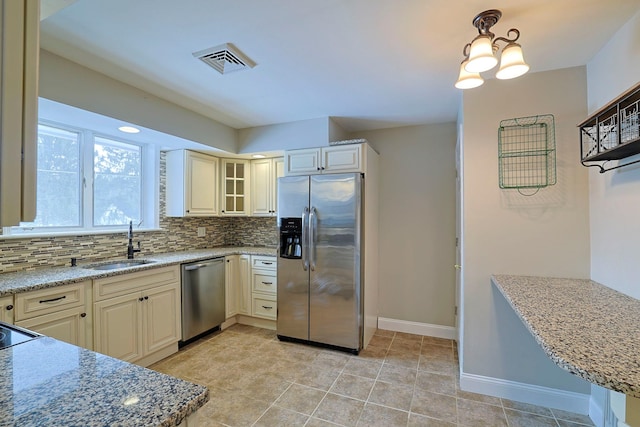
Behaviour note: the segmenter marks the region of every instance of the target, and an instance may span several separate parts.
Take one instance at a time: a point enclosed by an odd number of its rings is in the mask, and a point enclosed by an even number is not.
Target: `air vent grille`
[[[219,72],[219,73],[224,74],[254,67],[257,64],[245,55],[231,43],[227,43],[221,45],[193,53],[193,56],[199,59]]]

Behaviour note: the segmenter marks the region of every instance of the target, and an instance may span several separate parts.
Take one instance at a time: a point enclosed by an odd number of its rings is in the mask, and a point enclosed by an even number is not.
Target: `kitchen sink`
[[[110,262],[95,264],[87,265],[86,268],[97,270],[112,270],[116,269],[129,268],[153,263],[154,261],[140,259],[138,260],[122,260]]]

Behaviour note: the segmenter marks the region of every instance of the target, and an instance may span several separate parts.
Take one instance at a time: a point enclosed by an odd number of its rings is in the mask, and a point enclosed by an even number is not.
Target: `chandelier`
[[[525,63],[521,46],[516,42],[520,36],[520,31],[515,28],[509,29],[506,37],[496,37],[490,30],[492,26],[496,24],[502,15],[502,11],[493,9],[479,13],[472,21],[473,26],[477,28],[479,33],[472,42],[465,45],[463,49],[464,59],[460,66],[459,76],[455,86],[460,89],[468,89],[477,87],[483,84],[484,80],[479,73],[493,69],[500,61],[500,65],[496,75],[497,79],[509,79],[521,76],[529,70],[529,65]],[[499,51],[498,41],[507,43],[502,49],[499,61],[495,54]]]

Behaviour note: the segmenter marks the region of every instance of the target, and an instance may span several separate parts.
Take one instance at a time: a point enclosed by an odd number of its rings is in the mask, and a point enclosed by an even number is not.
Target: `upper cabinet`
[[[166,162],[166,215],[179,217],[190,216],[212,216],[218,214],[218,158],[200,153],[187,150],[175,150],[167,153]]]
[[[285,175],[302,175],[328,173],[357,172],[364,172],[364,155],[363,144],[349,144],[318,148],[285,151]]]
[[[245,216],[249,214],[249,186],[250,164],[248,160],[228,159],[222,159],[222,203],[221,214],[229,216]]]
[[[0,0],[0,82],[2,89],[0,93],[0,226],[18,225],[20,221],[33,221],[36,214],[36,172],[38,75],[39,41],[39,0]]]
[[[277,178],[284,176],[284,158],[279,158],[251,160],[251,203],[252,207],[251,214],[254,216],[275,216],[277,208]]]

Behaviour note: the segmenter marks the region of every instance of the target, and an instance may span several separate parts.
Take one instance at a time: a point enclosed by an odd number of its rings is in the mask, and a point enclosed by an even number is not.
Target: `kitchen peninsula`
[[[195,419],[197,410],[209,400],[208,388],[175,378],[47,337],[39,337],[34,339],[0,350],[0,424],[25,426],[64,425],[175,426],[180,424],[189,426]]]
[[[639,406],[632,404],[640,399],[640,343],[637,338],[640,327],[640,301],[591,280],[507,275],[493,275],[492,282],[506,299],[546,353],[556,365],[592,383],[627,395],[627,424],[635,426],[640,425]]]

